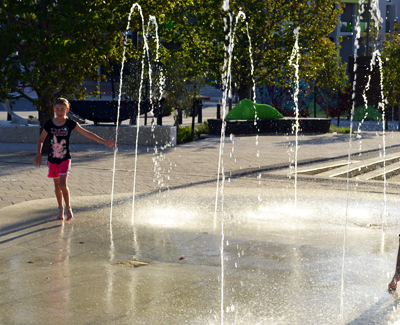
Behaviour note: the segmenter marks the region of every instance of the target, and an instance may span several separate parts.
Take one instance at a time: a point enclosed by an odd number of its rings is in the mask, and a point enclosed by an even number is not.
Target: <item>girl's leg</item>
[[[70,204],[70,194],[69,189],[67,183],[68,174],[64,174],[66,175],[60,175],[60,188],[62,192],[62,195],[64,199],[67,215],[67,221],[72,219],[73,217],[73,215]]]
[[[60,179],[58,178],[54,179],[55,191],[55,193],[59,208],[57,220],[63,220],[64,218],[64,210],[62,202],[63,198],[63,194],[60,185],[60,180]]]

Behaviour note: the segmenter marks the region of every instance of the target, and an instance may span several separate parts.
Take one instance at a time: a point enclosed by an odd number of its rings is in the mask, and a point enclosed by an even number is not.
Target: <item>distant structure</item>
[[[337,41],[339,37],[342,37],[340,53],[343,62],[349,63],[349,56],[354,54],[354,44],[356,36],[356,21],[359,10],[358,0],[345,0],[341,1],[346,5],[340,18],[340,22],[336,27],[333,33],[329,35],[332,41]],[[380,32],[384,34],[393,32],[394,24],[396,21],[400,21],[400,0],[379,0],[379,8],[381,13],[382,21],[380,24],[381,28]],[[366,33],[362,33],[362,39],[359,42],[358,56],[364,56],[366,53],[365,38],[366,40]],[[360,26],[362,32],[367,32],[367,10],[360,16]],[[366,0],[364,1],[366,8],[369,1],[372,4],[372,0]],[[373,24],[372,17],[369,23]]]

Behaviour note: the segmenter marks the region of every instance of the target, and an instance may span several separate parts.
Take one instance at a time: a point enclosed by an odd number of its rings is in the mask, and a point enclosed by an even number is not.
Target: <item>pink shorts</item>
[[[59,164],[53,163],[48,162],[49,171],[48,176],[48,178],[53,178],[53,179],[61,177],[59,176],[62,175],[68,175],[69,173],[70,168],[71,164],[71,159],[69,159],[64,161]]]

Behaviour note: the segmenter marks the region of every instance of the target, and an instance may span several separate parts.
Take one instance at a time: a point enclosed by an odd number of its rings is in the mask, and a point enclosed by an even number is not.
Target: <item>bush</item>
[[[382,115],[379,111],[379,110],[369,104],[366,108],[365,105],[363,105],[356,108],[355,107],[353,118],[354,121],[359,121],[363,120],[368,121],[382,121]]]
[[[208,133],[208,124],[207,122],[203,122],[203,124],[197,125],[195,125],[194,134],[194,138],[192,135],[192,127],[190,126],[178,126],[177,139],[177,143],[180,144],[188,142],[195,141],[200,139],[200,135],[203,134]]]
[[[350,132],[350,127],[337,127],[334,125],[330,125],[329,132],[332,133],[336,132],[337,133],[342,133],[349,134]]]

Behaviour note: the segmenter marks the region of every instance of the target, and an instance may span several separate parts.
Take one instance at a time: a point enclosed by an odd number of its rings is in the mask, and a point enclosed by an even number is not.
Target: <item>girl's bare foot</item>
[[[66,207],[67,219],[65,220],[70,221],[73,217],[73,215],[71,207]]]
[[[391,282],[389,283],[388,288],[388,289],[390,293],[396,291],[397,287],[397,282],[400,281],[400,274],[395,273],[395,274]]]
[[[63,220],[64,218],[64,209],[63,207],[59,207],[57,220]]]

